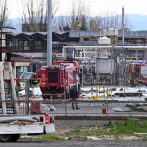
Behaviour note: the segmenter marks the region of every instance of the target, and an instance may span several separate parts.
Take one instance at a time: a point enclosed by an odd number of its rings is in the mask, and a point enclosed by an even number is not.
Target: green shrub
[[[70,131],[73,133],[80,133],[81,131],[81,129],[74,129]]]
[[[134,134],[135,132],[138,133],[140,132],[141,133],[147,132],[147,121],[145,120],[143,120],[143,125],[140,124],[136,122],[134,118],[131,116],[129,117],[127,117],[127,121],[126,125],[121,121],[115,125],[113,125],[113,129],[112,127],[109,132],[106,134],[115,134],[113,133],[118,134],[123,133],[130,134]]]

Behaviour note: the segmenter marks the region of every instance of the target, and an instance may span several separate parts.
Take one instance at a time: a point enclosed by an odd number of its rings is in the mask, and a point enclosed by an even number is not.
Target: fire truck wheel
[[[20,137],[20,134],[13,134],[12,137],[12,142],[16,142]]]
[[[12,141],[12,135],[10,134],[0,134],[0,141],[3,142],[8,142]]]

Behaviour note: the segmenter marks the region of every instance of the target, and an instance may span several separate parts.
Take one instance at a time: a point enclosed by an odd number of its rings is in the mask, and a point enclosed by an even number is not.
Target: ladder
[[[64,85],[64,65],[61,65],[60,78],[60,84],[63,85]]]

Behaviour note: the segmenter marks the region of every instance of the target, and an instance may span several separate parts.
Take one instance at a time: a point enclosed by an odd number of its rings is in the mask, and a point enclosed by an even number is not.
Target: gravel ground
[[[1,142],[0,147],[27,147],[25,146],[32,147],[147,147],[147,141],[119,141],[115,142],[117,141],[51,141],[47,142],[24,142],[8,143],[2,143]]]

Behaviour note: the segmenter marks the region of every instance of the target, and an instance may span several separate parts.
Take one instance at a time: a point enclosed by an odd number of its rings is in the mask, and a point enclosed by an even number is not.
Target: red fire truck
[[[139,76],[143,77],[142,78],[142,83],[143,85],[147,85],[147,63],[131,63],[129,67],[128,77],[131,85],[133,85],[131,86],[135,85],[135,79],[138,79]]]
[[[53,65],[49,66],[45,66],[41,67],[40,72],[40,88],[42,92],[42,95],[44,99],[49,99],[51,98],[49,94],[58,94],[55,96],[58,100],[58,96],[61,94],[64,94],[64,81],[66,81],[66,97],[67,99],[72,97],[73,98],[78,98],[78,94],[80,89],[80,83],[79,72],[78,70],[79,66],[78,62],[74,61],[66,60],[68,61],[58,61],[53,63]],[[63,96],[62,97],[63,99]]]

